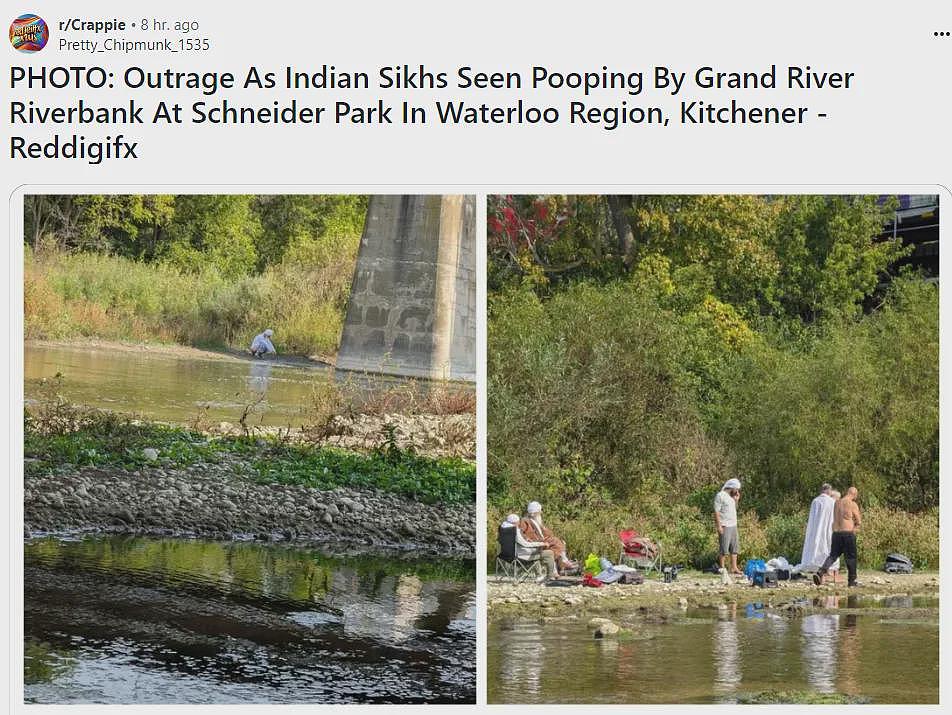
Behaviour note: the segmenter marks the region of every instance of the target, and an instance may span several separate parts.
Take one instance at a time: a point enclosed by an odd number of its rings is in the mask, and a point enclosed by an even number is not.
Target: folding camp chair
[[[647,574],[654,570],[660,574],[662,569],[662,551],[660,542],[656,543],[646,537],[640,535],[635,531],[630,529],[619,532],[619,538],[621,542],[621,553],[619,559],[620,564],[636,567],[643,570]]]
[[[499,552],[496,558],[495,569],[497,578],[513,580],[518,583],[523,581],[535,579],[539,573],[540,563],[539,549],[534,557],[529,559],[518,558],[516,548],[517,544],[516,537],[517,526],[507,527],[499,526],[497,534],[497,538],[499,546]]]

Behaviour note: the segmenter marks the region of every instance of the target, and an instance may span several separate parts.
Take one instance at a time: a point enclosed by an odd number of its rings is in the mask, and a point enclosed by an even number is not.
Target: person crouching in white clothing
[[[256,335],[251,345],[250,352],[255,357],[261,357],[266,354],[276,354],[276,350],[271,340],[274,332],[270,329],[266,329],[263,333]]]

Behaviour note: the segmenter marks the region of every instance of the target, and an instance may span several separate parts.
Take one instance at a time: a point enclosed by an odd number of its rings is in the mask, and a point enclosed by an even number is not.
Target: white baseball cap
[[[542,507],[540,503],[536,501],[533,501],[528,504],[527,509],[527,513],[530,514],[541,513]]]
[[[509,514],[506,519],[507,522],[511,524],[518,524],[520,520],[519,516],[518,515],[513,513],[514,514]]]
[[[741,481],[735,478],[731,478],[724,484],[723,489],[741,489]]]

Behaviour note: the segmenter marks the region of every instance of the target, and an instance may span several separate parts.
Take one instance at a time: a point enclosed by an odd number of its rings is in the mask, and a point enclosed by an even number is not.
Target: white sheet
[[[835,500],[826,494],[821,494],[812,501],[800,563],[796,568],[797,571],[806,571],[810,572],[818,570],[829,555],[831,550],[833,515]],[[830,570],[839,570],[839,559],[830,568]]]

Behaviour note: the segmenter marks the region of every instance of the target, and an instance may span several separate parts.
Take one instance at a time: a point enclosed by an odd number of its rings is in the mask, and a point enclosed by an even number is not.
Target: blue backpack
[[[744,574],[748,580],[754,581],[755,575],[759,572],[764,574],[767,570],[765,561],[761,559],[748,559],[745,565]]]

